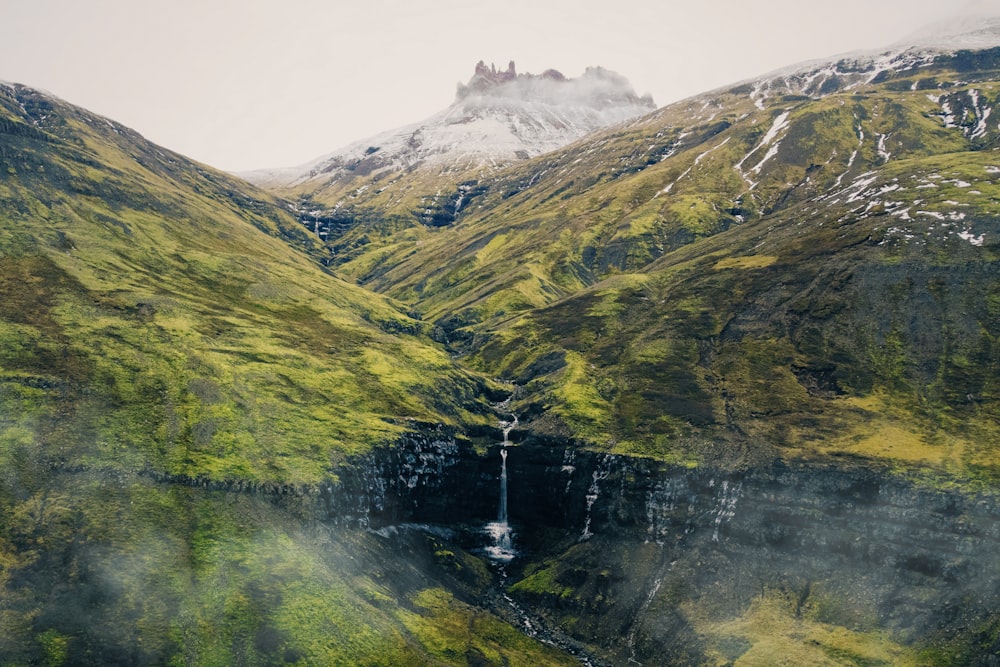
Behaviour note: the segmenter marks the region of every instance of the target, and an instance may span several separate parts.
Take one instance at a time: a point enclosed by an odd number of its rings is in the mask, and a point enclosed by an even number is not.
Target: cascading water
[[[500,563],[508,563],[517,555],[513,547],[513,534],[508,522],[507,471],[507,449],[511,444],[509,437],[510,432],[515,428],[518,422],[516,415],[511,414],[512,421],[504,421],[500,423],[503,434],[503,440],[500,451],[501,456],[500,495],[498,515],[497,521],[488,523],[485,530],[492,540],[492,544],[486,548],[486,553],[489,558]]]
[[[611,469],[612,457],[608,455],[602,458],[592,475],[592,481],[590,486],[586,495],[586,513],[585,524],[581,535],[579,541],[589,540],[595,534],[590,530],[592,517],[591,515],[593,506],[600,494],[600,482],[605,479],[610,475]]]
[[[501,451],[502,464],[501,469],[500,499],[498,517],[498,522],[506,525],[508,521],[507,510],[507,472],[506,467],[507,451],[505,446]]]

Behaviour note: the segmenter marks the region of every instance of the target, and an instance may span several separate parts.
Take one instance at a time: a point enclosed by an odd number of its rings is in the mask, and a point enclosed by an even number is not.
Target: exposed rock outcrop
[[[683,609],[708,609],[717,618],[738,618],[765,595],[775,591],[798,598],[798,614],[807,607],[825,623],[854,629],[880,629],[904,644],[957,635],[989,622],[1000,603],[1000,584],[993,574],[1000,565],[1000,514],[995,497],[920,485],[866,464],[776,464],[749,470],[695,469],[554,445],[522,444],[508,448],[509,514],[520,555],[508,568],[513,595],[534,612],[565,626],[573,636],[606,650],[616,664],[658,659],[680,664],[711,649],[711,643],[697,637]],[[403,440],[399,449],[377,451],[346,469],[339,486],[324,494],[329,521],[347,521],[385,532],[406,523],[429,524],[470,550],[483,547],[487,538],[480,530],[497,512],[500,460],[497,446],[480,453],[450,438],[417,436]]]

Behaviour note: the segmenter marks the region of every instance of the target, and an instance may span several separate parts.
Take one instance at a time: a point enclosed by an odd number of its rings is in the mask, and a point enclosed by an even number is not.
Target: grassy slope
[[[340,271],[410,304],[441,325],[452,341],[464,341],[478,369],[528,384],[521,410],[536,417],[534,428],[626,451],[690,461],[721,456],[709,442],[731,442],[722,458],[746,449],[771,456],[776,446],[790,456],[851,453],[964,473],[995,468],[989,445],[996,435],[997,310],[996,127],[971,138],[978,120],[968,101],[974,97],[993,105],[1000,91],[988,57],[978,71],[956,71],[952,61],[815,99],[798,96],[771,97],[760,110],[744,88],[722,91],[663,109],[639,123],[592,138],[502,174],[453,227],[375,235],[336,258]],[[953,109],[955,127],[947,127],[934,93]]]
[[[391,438],[411,419],[434,422],[477,421],[465,408],[474,406],[478,382],[459,370],[424,335],[425,327],[385,300],[322,272],[311,258],[288,244],[318,253],[316,242],[273,202],[244,184],[151,146],[122,127],[23,90],[16,97],[5,89],[2,98],[3,164],[0,168],[0,292],[0,365],[4,390],[2,436],[6,449],[44,445],[53,462],[293,484],[318,482],[337,458]]]
[[[564,656],[533,641],[472,603],[487,587],[491,578],[481,561],[461,552],[443,550],[433,538],[418,534],[390,541],[361,530],[319,527],[293,508],[280,508],[268,497],[207,491],[125,475],[62,473],[45,480],[17,476],[18,471],[5,466],[1,488],[4,511],[0,533],[0,664],[147,664],[464,665],[477,655],[496,664],[574,664]]]
[[[640,125],[591,139],[502,174],[450,229],[363,227],[341,238],[336,262],[343,273],[412,305],[443,327],[468,364],[524,385],[513,407],[535,433],[575,437],[590,445],[685,463],[746,465],[775,458],[837,457],[923,476],[933,483],[969,490],[998,480],[1000,291],[996,129],[970,140],[977,118],[967,109],[955,112],[958,127],[945,127],[937,94],[959,110],[974,90],[992,103],[999,97],[995,72],[924,71],[819,99],[773,98],[760,110],[738,88],[663,110]],[[951,646],[934,637],[923,647],[869,622],[838,616],[836,594],[797,600],[775,588],[733,616],[711,614],[711,596],[682,603],[668,590],[647,598],[649,627],[668,636],[675,664],[692,664],[685,642],[704,647],[707,664],[952,664],[969,661],[987,646],[976,635],[995,637],[995,627],[971,629]],[[576,543],[563,553],[537,559],[514,577],[511,592],[584,641],[612,623],[609,615],[580,613],[621,602],[624,589],[573,590]],[[623,579],[654,583],[640,574],[647,555],[639,548],[624,551]],[[755,171],[776,142],[756,148],[777,119],[788,112],[777,151]],[[601,582],[614,557],[603,554],[581,567]],[[939,91],[933,79],[967,81]],[[624,662],[627,642],[614,642]]]
[[[804,99],[776,100],[764,110],[756,109],[742,93],[725,93],[668,107],[640,124],[591,139],[506,173],[469,211],[455,227],[419,235],[409,232],[391,237],[384,248],[376,240],[338,258],[342,271],[403,300],[419,304],[428,317],[466,311],[465,320],[481,320],[546,304],[614,272],[637,270],[669,250],[738,225],[738,217],[759,219],[804,193],[832,186],[840,174],[858,175],[881,163],[875,136],[891,133],[888,147],[896,158],[962,150],[969,145],[958,131],[947,131],[927,113],[933,106],[924,92],[887,92],[874,88],[867,94],[844,94],[814,101]],[[781,150],[755,173],[753,169],[767,153],[766,147],[750,154],[778,116],[788,110],[789,128]],[[455,258],[446,267],[434,259],[446,251]],[[748,182],[734,166],[742,161]],[[868,140],[859,146],[858,127]]]
[[[0,508],[0,664],[465,664],[474,659],[525,664],[567,664],[566,657],[535,642],[469,602],[491,581],[480,561],[455,550],[437,567],[439,545],[421,535],[389,542],[365,532],[315,526],[309,507],[293,499],[280,506],[265,494],[212,492],[197,485],[157,482],[163,475],[240,481],[240,488],[311,485],[329,477],[337,460],[389,440],[418,421],[476,423],[481,381],[458,369],[424,334],[425,327],[388,301],[322,272],[315,260],[323,251],[273,200],[240,182],[150,145],[127,129],[26,89],[0,88]]]
[[[993,443],[997,433],[998,293],[995,205],[998,190],[991,173],[995,155],[982,151],[888,163],[865,191],[900,186],[890,194],[895,201],[922,200],[906,223],[865,201],[806,201],[772,216],[734,228],[669,253],[639,273],[611,278],[578,294],[497,327],[490,341],[474,356],[483,367],[526,383],[527,399],[545,409],[547,427],[629,451],[660,456],[714,457],[711,441],[751,442],[757,448],[783,447],[789,456],[845,452],[965,472],[972,470],[995,471]],[[978,247],[959,235],[971,229],[986,240]],[[967,216],[960,222],[946,221],[957,210]]]

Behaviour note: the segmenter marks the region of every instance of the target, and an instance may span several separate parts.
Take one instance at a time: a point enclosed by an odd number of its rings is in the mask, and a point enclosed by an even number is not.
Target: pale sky
[[[504,0],[492,3],[451,0],[0,0],[0,80],[29,84],[128,125],[156,143],[221,169],[237,170],[298,165],[369,135],[421,120],[452,103],[457,82],[468,80],[478,59],[504,67],[513,59],[519,72],[539,73],[550,67],[574,77],[597,64],[627,76],[639,94],[650,93],[660,105],[805,60],[885,46],[955,12],[963,4],[926,0],[720,0],[700,2],[667,0]]]

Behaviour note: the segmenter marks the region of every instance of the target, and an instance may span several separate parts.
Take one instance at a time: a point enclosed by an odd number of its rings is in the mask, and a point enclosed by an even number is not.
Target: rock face
[[[646,460],[583,451],[559,444],[527,443],[508,447],[509,513],[519,556],[508,567],[511,595],[529,609],[601,651],[613,663],[688,663],[719,651],[719,645],[692,630],[700,612],[718,619],[737,619],[776,593],[789,600],[790,614],[856,632],[882,630],[904,645],[958,635],[988,623],[1000,603],[1000,586],[995,579],[1000,543],[1000,512],[993,497],[942,490],[864,466],[778,463],[750,470],[689,469]],[[412,437],[393,450],[381,450],[345,469],[340,485],[325,494],[327,521],[356,522],[386,534],[402,524],[426,524],[475,552],[487,543],[481,527],[496,517],[500,466],[499,446],[479,453],[449,437]],[[737,649],[748,651],[753,641],[740,640]]]
[[[516,80],[517,78],[516,68],[514,61],[510,61],[507,71],[498,71],[494,64],[487,68],[484,61],[480,60],[476,65],[474,75],[468,87],[481,88],[485,88],[491,85]]]

